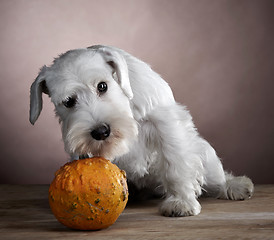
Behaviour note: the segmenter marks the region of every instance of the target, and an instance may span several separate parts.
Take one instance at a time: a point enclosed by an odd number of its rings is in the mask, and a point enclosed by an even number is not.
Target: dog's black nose
[[[105,124],[103,124],[97,127],[93,130],[91,131],[91,135],[94,139],[99,141],[100,140],[105,140],[110,134],[110,129],[109,125]]]

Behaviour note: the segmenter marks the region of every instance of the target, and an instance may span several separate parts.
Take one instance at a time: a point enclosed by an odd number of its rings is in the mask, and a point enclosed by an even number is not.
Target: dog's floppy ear
[[[117,52],[118,51],[108,49],[103,47],[104,48],[99,48],[98,50],[103,56],[105,60],[113,69],[116,72],[118,83],[126,96],[130,99],[134,98],[133,97],[133,93],[130,84],[129,78],[128,69],[126,61],[122,55]]]
[[[34,124],[38,118],[42,109],[43,102],[42,98],[42,94],[43,92],[47,94],[49,94],[46,84],[45,77],[45,73],[47,69],[47,68],[45,65],[41,70],[39,74],[31,86],[30,93],[30,112],[29,119],[31,123],[31,124],[35,125]]]

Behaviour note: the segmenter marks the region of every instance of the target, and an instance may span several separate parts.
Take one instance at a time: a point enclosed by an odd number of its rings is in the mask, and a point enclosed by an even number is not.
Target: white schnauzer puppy
[[[69,51],[57,58],[50,67],[44,66],[31,87],[30,110],[30,121],[33,125],[39,116],[42,109],[42,92],[49,95],[54,105],[62,127],[62,134],[66,151],[70,154],[72,159],[76,159],[88,156],[101,156],[110,160],[126,171],[128,180],[133,183],[139,188],[163,189],[165,197],[159,208],[161,214],[174,217],[196,215],[200,213],[201,207],[197,199],[202,193],[219,198],[237,200],[249,199],[252,195],[254,187],[252,181],[244,176],[236,177],[224,171],[221,162],[211,145],[199,135],[194,125],[190,114],[185,107],[177,103],[168,84],[145,63],[120,49],[112,47],[99,45],[86,48]]]

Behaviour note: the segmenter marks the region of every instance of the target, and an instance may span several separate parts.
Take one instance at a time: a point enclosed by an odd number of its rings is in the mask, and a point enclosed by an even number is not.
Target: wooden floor
[[[129,240],[136,239],[203,239],[274,239],[274,185],[263,185],[255,187],[255,194],[252,199],[245,201],[232,201],[209,199],[200,199],[202,207],[202,211],[200,215],[194,217],[176,218],[168,218],[159,215],[157,210],[158,200],[128,204],[125,210],[114,225],[106,229],[98,231],[77,231],[66,228],[57,221],[52,214],[49,207],[47,193],[48,189],[48,185],[0,185],[0,240],[9,240],[25,239],[29,240],[56,239],[76,240],[89,239],[107,239],[111,240],[120,239],[125,239]]]

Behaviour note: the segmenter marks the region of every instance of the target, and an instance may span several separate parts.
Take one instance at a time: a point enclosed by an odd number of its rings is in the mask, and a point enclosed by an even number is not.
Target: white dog
[[[185,107],[175,102],[171,89],[167,83],[145,63],[120,49],[107,46],[93,46],[88,48],[72,50],[62,55],[54,61],[53,65],[49,67],[44,66],[31,87],[30,114],[30,122],[34,124],[42,109],[42,92],[48,94],[55,106],[56,112],[62,126],[62,133],[66,151],[71,155],[72,159],[76,159],[82,156],[102,156],[112,161],[126,171],[128,180],[133,183],[139,188],[148,187],[153,190],[160,186],[164,189],[165,199],[160,206],[160,213],[166,216],[183,216],[196,215],[200,213],[201,207],[197,199],[202,193],[202,189],[206,194],[219,198],[238,200],[243,200],[251,197],[254,188],[251,180],[245,176],[236,177],[223,171],[222,165],[213,148],[197,132],[191,116]]]

